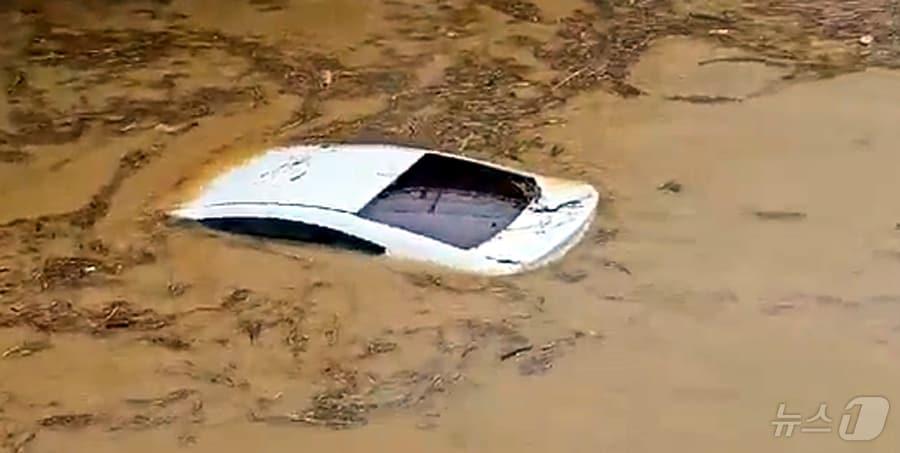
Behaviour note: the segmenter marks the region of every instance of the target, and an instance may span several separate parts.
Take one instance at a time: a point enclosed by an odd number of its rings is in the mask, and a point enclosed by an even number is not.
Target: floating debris
[[[17,358],[30,356],[36,353],[52,348],[52,344],[46,340],[37,340],[33,341],[27,341],[11,347],[2,353],[1,358]]]
[[[501,362],[517,356],[523,353],[531,351],[535,347],[532,345],[528,345],[524,346],[518,347],[506,352],[502,353],[499,358]]]
[[[0,327],[29,326],[41,331],[52,332],[85,332],[95,334],[102,334],[116,329],[155,330],[165,327],[175,319],[175,315],[161,315],[150,309],[139,309],[132,307],[127,301],[115,301],[98,310],[79,308],[66,301],[54,301],[48,304],[37,304],[33,303],[13,306],[6,311],[0,312]]]
[[[175,351],[184,351],[191,348],[191,343],[179,337],[172,335],[158,335],[156,336],[143,337],[143,340],[153,345],[163,347]]]
[[[191,285],[187,283],[175,282],[169,282],[166,289],[171,298],[177,298],[182,296],[190,289]]]
[[[76,286],[91,276],[99,274],[111,274],[115,272],[115,268],[106,264],[98,259],[83,257],[55,257],[47,259],[44,263],[42,268],[38,270],[35,279],[39,281],[42,289],[48,289],[60,286]]]
[[[535,4],[525,0],[479,0],[484,4],[493,9],[501,12],[521,21],[538,23],[542,21],[540,9]]]
[[[97,419],[96,415],[87,413],[77,413],[73,414],[64,414],[47,416],[39,420],[38,424],[43,427],[48,428],[73,429],[79,429],[87,427],[94,423]]]
[[[683,188],[682,184],[674,180],[669,180],[664,183],[657,186],[657,190],[662,191],[673,193],[680,193]]]
[[[280,415],[260,415],[250,412],[250,419],[257,422],[276,423],[300,423],[309,425],[327,427],[333,429],[345,429],[363,426],[368,423],[367,414],[371,407],[363,402],[361,396],[350,393],[342,388],[321,393],[313,398],[311,407],[302,412],[296,412]]]
[[[708,95],[673,95],[664,97],[666,100],[696,104],[717,104],[728,103],[743,102],[742,98],[726,96]]]
[[[362,355],[362,357],[369,357],[382,354],[388,353],[393,351],[397,349],[398,345],[396,342],[388,341],[386,340],[376,339],[367,343],[366,347],[366,351]]]
[[[588,277],[588,272],[583,270],[579,270],[577,271],[572,271],[570,272],[562,271],[555,273],[555,277],[563,282],[571,284],[579,282],[583,280]]]
[[[151,398],[130,398],[126,400],[129,404],[142,405],[147,405],[159,407],[165,407],[174,403],[182,401],[190,397],[198,394],[198,390],[185,388],[174,390],[163,396]]]
[[[756,217],[762,220],[791,221],[804,220],[807,216],[805,213],[796,211],[756,211],[754,213]]]
[[[32,155],[24,151],[18,150],[0,150],[0,163],[25,163],[32,159]]]
[[[173,125],[162,123],[157,124],[154,129],[158,131],[170,134],[179,134],[187,131],[199,125],[198,121],[191,121],[185,123]]]

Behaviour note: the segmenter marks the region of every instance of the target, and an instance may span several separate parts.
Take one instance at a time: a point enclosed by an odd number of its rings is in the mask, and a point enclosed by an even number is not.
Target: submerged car
[[[371,253],[432,263],[464,271],[494,275],[512,274],[539,267],[563,256],[589,229],[598,201],[598,192],[588,184],[540,176],[450,154],[421,149],[387,145],[316,145],[279,148],[265,153],[209,182],[197,197],[171,211],[174,217],[192,220],[220,231],[294,241],[322,243]]]

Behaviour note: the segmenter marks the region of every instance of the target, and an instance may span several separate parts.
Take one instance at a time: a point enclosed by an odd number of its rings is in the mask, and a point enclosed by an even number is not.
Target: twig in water
[[[525,352],[531,351],[533,349],[533,345],[526,345],[528,346],[523,346],[512,350],[502,354],[501,355],[499,360],[504,361],[514,357]]]
[[[703,60],[698,62],[698,66],[703,66],[716,63],[758,63],[774,67],[789,67],[791,63],[758,57],[744,57],[736,56],[734,57],[720,57]]]
[[[696,95],[674,95],[672,96],[667,96],[665,99],[669,101],[673,101],[697,104],[714,104],[738,102],[742,102],[744,99],[739,98],[724,96]]]
[[[556,84],[552,88],[552,90],[556,90],[584,72],[588,70],[592,73],[596,72],[591,68],[586,66],[572,73]]]

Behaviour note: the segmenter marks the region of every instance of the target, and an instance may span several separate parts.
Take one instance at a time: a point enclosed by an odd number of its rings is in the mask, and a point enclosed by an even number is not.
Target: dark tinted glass
[[[301,222],[274,218],[236,217],[218,218],[203,219],[198,222],[205,226],[217,230],[237,234],[247,235],[306,243],[320,244],[377,255],[385,253],[385,248],[379,245],[336,230]]]
[[[366,205],[358,214],[362,217],[419,234],[465,249],[473,248],[486,241],[508,226],[539,193],[538,187],[533,178],[515,174],[476,163],[435,154],[426,154],[388,187]]]

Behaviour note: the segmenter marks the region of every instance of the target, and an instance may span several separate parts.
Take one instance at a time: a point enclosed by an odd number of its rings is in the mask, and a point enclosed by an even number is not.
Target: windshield
[[[539,190],[533,178],[486,166],[478,163],[436,154],[426,154],[383,191],[373,199],[358,213],[361,217],[413,232],[464,249],[473,248],[486,241],[508,226],[539,194]]]

